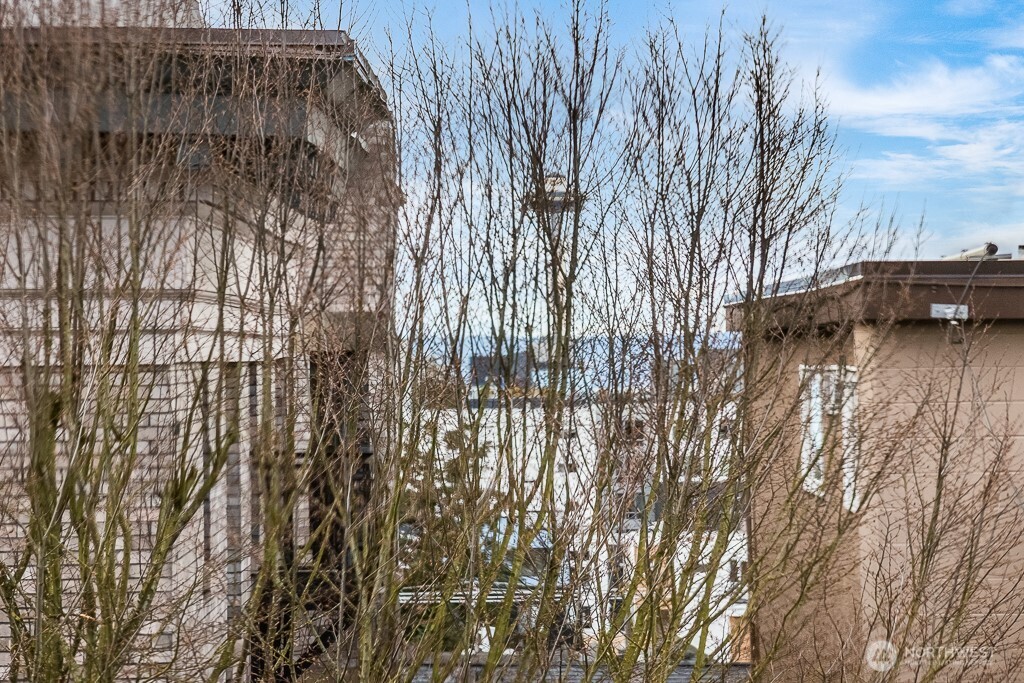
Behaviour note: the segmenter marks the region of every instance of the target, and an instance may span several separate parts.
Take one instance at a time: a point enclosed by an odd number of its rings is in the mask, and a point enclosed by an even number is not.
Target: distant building
[[[502,501],[509,493],[527,502],[526,519],[509,519],[510,509],[480,533],[482,548],[507,539],[510,559],[516,548],[528,543],[539,566],[526,567],[515,590],[524,605],[534,598],[555,543],[562,543],[557,603],[564,606],[561,646],[587,653],[611,632],[617,648],[624,648],[639,605],[649,600],[652,588],[638,578],[638,552],[652,557],[659,543],[673,544],[666,576],[693,577],[686,590],[700,590],[710,581],[712,613],[720,612],[709,626],[705,648],[715,661],[747,661],[749,653],[726,643],[740,640],[746,597],[742,584],[747,552],[742,521],[737,519],[721,557],[710,558],[719,526],[717,512],[730,508],[722,462],[712,467],[720,481],[679,479],[673,487],[656,478],[652,457],[656,442],[648,397],[639,391],[619,400],[610,399],[606,374],[594,369],[571,368],[563,421],[553,433],[544,398],[549,389],[549,359],[532,344],[523,343],[524,350],[511,354],[468,353],[463,389],[444,391],[449,400],[428,409],[425,418],[437,430],[437,443],[423,441],[424,457],[436,457],[438,469],[457,461],[472,471],[450,475],[472,480],[482,500]],[[710,517],[700,520],[701,538],[672,526],[687,515],[675,508],[668,527],[662,524],[668,498],[684,490],[694,511]],[[440,596],[412,585],[405,592],[406,600],[423,604]],[[726,424],[715,430],[715,448],[723,458],[728,442]],[[680,638],[695,622],[695,614],[663,638]],[[540,490],[551,490],[555,516],[542,523],[548,499]],[[506,585],[490,586],[495,602],[502,602]],[[405,541],[416,546],[416,525],[409,525]],[[669,614],[671,599],[665,594],[665,620],[680,618]],[[491,648],[487,634],[481,634],[481,649]],[[582,340],[579,345],[600,346],[600,342]],[[691,607],[702,599],[694,593]],[[451,515],[444,507],[436,514]]]

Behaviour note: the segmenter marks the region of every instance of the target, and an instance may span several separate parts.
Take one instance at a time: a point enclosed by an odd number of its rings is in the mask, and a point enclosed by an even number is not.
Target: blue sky
[[[1016,251],[1024,236],[1024,3],[975,0],[830,2],[799,0],[749,2],[736,0],[726,7],[726,22],[735,33],[754,27],[763,12],[782,33],[787,61],[810,82],[818,71],[850,173],[841,213],[849,215],[860,202],[896,210],[905,235],[898,249],[902,256],[936,257],[992,240],[1004,251]],[[723,5],[709,0],[610,0],[609,8],[616,41],[625,44],[662,16],[670,15],[696,37],[708,23],[715,23]],[[414,3],[397,0],[359,1],[343,8],[343,25],[355,24],[352,31],[373,56],[373,45],[382,45],[388,28],[401,25]],[[476,0],[448,2],[427,2],[438,34],[458,39],[468,10],[478,25],[489,18],[487,1]],[[564,12],[564,3],[535,0],[522,4],[556,18]],[[916,228],[923,216],[924,230],[919,241]]]

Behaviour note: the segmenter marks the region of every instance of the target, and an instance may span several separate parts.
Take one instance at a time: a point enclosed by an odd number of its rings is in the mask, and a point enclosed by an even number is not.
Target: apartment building
[[[750,366],[751,386],[770,385],[771,391],[753,391],[746,448],[754,471],[750,525],[755,663],[773,680],[1020,680],[1024,555],[1021,508],[1024,364],[1024,260],[1008,259],[857,263],[802,282],[760,302],[737,302],[731,312],[734,327],[742,328],[746,316],[761,315],[761,338],[749,340],[764,350]]]
[[[714,425],[694,427],[681,418],[673,422],[677,429],[691,429],[682,445],[658,425],[649,386],[637,386],[613,399],[607,371],[570,369],[565,402],[555,418],[549,382],[554,370],[542,343],[522,343],[522,350],[511,354],[467,353],[458,380],[463,386],[432,394],[435,398],[421,416],[438,438],[421,440],[422,458],[434,464],[433,474],[420,481],[439,502],[438,514],[458,516],[461,506],[446,502],[468,497],[472,511],[459,533],[476,533],[480,548],[503,547],[509,578],[453,592],[457,599],[466,599],[473,590],[491,593],[495,604],[503,603],[509,580],[526,614],[542,597],[558,607],[547,622],[561,624],[559,646],[589,658],[609,647],[620,653],[641,637],[634,633],[651,613],[666,626],[653,637],[653,648],[672,643],[707,653],[707,662],[747,661],[740,632],[747,599],[741,580],[747,557],[744,526],[740,518],[722,527],[722,515],[734,511],[729,499],[727,411],[713,417]],[[675,478],[657,464],[659,450],[672,453],[662,457],[682,463],[702,451],[705,436],[712,443],[713,462]],[[410,582],[403,593],[407,602],[421,604],[444,598],[434,571],[426,571],[429,587]],[[588,357],[601,358],[606,340],[577,340]],[[413,548],[422,548],[421,531],[411,519],[405,537]],[[493,648],[492,632],[484,625],[476,647],[484,652]],[[526,558],[516,571],[517,550]],[[489,348],[488,340],[476,340],[478,348]],[[534,628],[528,617],[519,628]]]
[[[343,626],[346,534],[337,496],[357,507],[371,473],[372,448],[363,423],[368,359],[381,352],[389,315],[395,202],[393,132],[382,91],[350,37],[339,31],[205,29],[194,6],[33,3],[5,13],[0,31],[0,145],[0,233],[3,239],[0,342],[0,677],[40,680],[80,674],[120,680],[191,680],[302,674]],[[315,556],[321,564],[315,580],[305,568]]]

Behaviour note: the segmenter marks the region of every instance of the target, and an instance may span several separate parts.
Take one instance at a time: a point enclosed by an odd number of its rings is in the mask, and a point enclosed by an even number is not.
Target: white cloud
[[[887,116],[863,119],[850,119],[850,126],[869,133],[885,137],[893,137],[910,138],[935,142],[961,139],[962,131],[958,127],[939,120],[935,120],[925,116],[916,115],[912,116],[891,115]],[[848,123],[841,119],[841,125]]]
[[[1024,58],[1005,55],[989,55],[981,66],[955,69],[939,61],[932,61],[915,71],[903,75],[887,85],[861,88],[846,82],[839,82],[829,87],[830,110],[855,123],[894,116],[957,116],[989,112],[995,107],[1010,104],[1024,92]]]
[[[977,184],[1000,182],[1013,189],[1014,194],[1024,193],[1024,121],[999,120],[992,122],[962,122],[958,125],[946,124],[934,127],[935,134],[922,138],[929,142],[921,151],[905,152],[885,152],[879,157],[863,159],[856,162],[852,174],[854,178],[875,180],[893,187],[919,188],[936,179],[959,179],[965,189],[972,189]]]
[[[930,181],[950,176],[951,170],[948,161],[909,153],[885,152],[880,158],[866,159],[855,162],[851,174],[851,178],[872,180],[895,188],[910,189],[927,186]]]
[[[997,4],[992,0],[948,0],[942,6],[942,11],[953,16],[979,16],[991,10]]]
[[[938,146],[936,150],[941,156],[955,163],[967,172],[987,172],[1001,170],[1024,174],[1024,154],[1022,148],[1024,137],[1024,122],[1001,122],[994,125],[981,127],[970,132],[964,141],[954,144]]]
[[[1024,190],[1024,58],[994,53],[975,66],[956,68],[936,60],[901,74],[886,83],[862,88],[842,81],[829,88],[832,110],[840,114],[841,128],[868,134],[870,148],[884,150],[856,160],[850,178],[877,191],[915,193],[933,197],[942,208],[950,202],[977,208],[980,215],[997,216],[1013,210]],[[954,220],[951,214],[938,219]]]
[[[837,121],[842,145],[850,150],[853,159],[843,205],[853,200],[903,205],[898,217],[909,233],[923,211],[926,229],[934,232],[919,254],[933,258],[989,240],[1012,252],[1024,239],[1024,53],[1024,16],[1020,10],[994,0],[941,0],[930,7],[866,0],[869,10],[861,23],[843,27],[834,24],[848,13],[833,8],[826,16],[798,0],[808,11],[782,34],[796,50],[798,71],[809,80],[818,66],[823,70],[822,90]],[[871,58],[876,70],[869,72],[854,60],[877,49],[883,53]],[[907,23],[914,12],[930,14],[917,25]],[[905,248],[914,240],[910,233],[902,241]]]
[[[1017,24],[1017,25],[1005,27],[991,31],[986,34],[987,41],[990,46],[995,49],[1019,49],[1024,48],[1024,24]]]

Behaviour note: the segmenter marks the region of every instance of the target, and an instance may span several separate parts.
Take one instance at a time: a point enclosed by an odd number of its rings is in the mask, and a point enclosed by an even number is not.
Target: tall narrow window
[[[857,450],[858,439],[855,421],[857,372],[853,367],[833,365],[829,366],[801,366],[801,407],[802,431],[800,476],[804,490],[823,495],[827,476],[831,473],[841,474],[844,503],[851,508],[855,507],[857,500],[856,492]]]
[[[257,449],[252,449],[249,454],[249,493],[250,537],[253,543],[259,543],[261,539],[261,500],[262,484]],[[259,368],[257,363],[251,362],[248,366],[248,404],[250,445],[256,444],[259,431],[260,403]]]
[[[204,476],[209,476],[212,467],[213,449],[211,438],[213,429],[211,412],[209,387],[210,377],[208,368],[204,367],[199,382],[201,418],[202,462]],[[203,499],[202,510],[202,525],[203,593],[204,597],[209,597],[211,593],[212,550],[213,546],[212,529],[212,503],[211,494],[209,491]]]
[[[225,483],[226,493],[226,520],[227,563],[226,568],[228,607],[229,618],[233,619],[240,613],[242,596],[242,558],[243,552],[241,447],[239,441],[241,431],[242,369],[238,363],[224,367],[225,399],[224,415],[229,437],[228,441]]]

